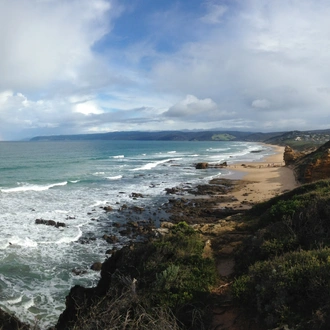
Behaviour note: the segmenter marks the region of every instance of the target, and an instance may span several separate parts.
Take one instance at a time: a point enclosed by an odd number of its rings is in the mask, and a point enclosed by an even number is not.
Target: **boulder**
[[[95,262],[91,265],[90,269],[96,271],[101,271],[102,267],[102,263],[100,262]]]
[[[110,206],[106,206],[102,208],[107,212],[113,211],[113,208]]]
[[[119,241],[118,240],[118,239],[116,235],[109,235],[111,236],[104,234],[103,237],[103,239],[107,241],[108,243],[113,244]]]
[[[208,163],[206,162],[200,162],[202,163],[197,163],[195,166],[196,169],[207,169],[208,167]]]
[[[134,193],[131,193],[130,197],[135,198],[143,198],[144,197],[143,194],[139,193],[132,192]]]

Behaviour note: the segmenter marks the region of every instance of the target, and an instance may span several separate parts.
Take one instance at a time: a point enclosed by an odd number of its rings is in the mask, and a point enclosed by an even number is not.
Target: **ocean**
[[[72,286],[78,284],[88,287],[96,285],[100,274],[89,269],[94,261],[102,261],[106,258],[105,251],[113,247],[103,239],[103,234],[114,234],[120,239],[115,245],[119,248],[128,242],[126,236],[121,236],[111,224],[115,223],[124,223],[128,219],[121,215],[119,208],[123,205],[143,207],[151,211],[148,216],[152,218],[152,210],[167,200],[165,188],[204,183],[215,177],[231,177],[232,173],[226,168],[196,170],[194,164],[198,162],[220,163],[225,161],[229,163],[255,161],[274,153],[272,147],[250,142],[184,142],[162,141],[63,141],[59,142],[0,142],[0,307],[9,312],[13,312],[23,321],[32,323],[36,320],[42,329],[55,324],[60,314],[65,309],[65,297]],[[35,223],[36,218],[66,223],[66,227],[58,228]],[[131,198],[133,192],[142,194],[144,198]],[[105,212],[103,206],[112,206],[113,212]],[[73,268],[83,272],[79,275],[74,275]]]

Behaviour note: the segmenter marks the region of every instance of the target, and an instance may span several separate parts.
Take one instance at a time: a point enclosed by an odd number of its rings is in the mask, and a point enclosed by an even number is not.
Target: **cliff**
[[[319,180],[326,179],[330,178],[330,141],[329,141],[317,149],[317,150],[307,154],[300,154],[293,151],[290,147],[286,147],[284,155],[284,158],[286,165],[292,165],[295,171],[298,180],[302,183],[308,183],[313,182]]]

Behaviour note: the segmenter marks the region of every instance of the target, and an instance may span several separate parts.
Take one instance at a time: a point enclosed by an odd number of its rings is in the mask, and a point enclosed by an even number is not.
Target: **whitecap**
[[[107,177],[105,177],[109,180],[118,180],[122,178],[124,176],[121,175],[117,175],[119,176]]]
[[[77,183],[81,180],[71,180],[70,183]]]
[[[104,200],[106,201],[97,201],[92,205],[90,206],[93,207],[94,207],[106,204],[108,201]]]
[[[170,154],[175,154],[177,152],[175,151],[170,151],[166,153]]]
[[[82,231],[79,227],[83,225],[79,225],[78,227],[77,225],[78,233],[75,237],[66,236],[61,238],[57,241],[54,243],[58,244],[69,243],[73,242],[78,241],[78,240],[82,235]]]
[[[52,188],[58,186],[63,186],[67,185],[67,181],[64,182],[63,182],[47,185],[40,185],[24,184],[18,187],[13,188],[1,189],[1,192],[8,193],[17,192],[36,191],[44,191]]]
[[[34,307],[35,302],[34,304],[34,300],[32,297],[31,299],[24,303],[23,306],[25,310],[26,308],[26,310],[32,307],[33,305]]]
[[[148,163],[144,165],[143,166],[138,168],[132,169],[132,171],[146,170],[150,170],[161,164],[163,164],[172,161],[176,160],[180,160],[183,158],[175,158],[173,159],[167,159],[159,161]]]
[[[20,297],[5,301],[9,304],[12,305],[20,303],[22,300],[23,296],[20,296]]]
[[[114,156],[111,158],[117,159],[121,159],[125,157],[124,155],[116,155],[118,156]]]

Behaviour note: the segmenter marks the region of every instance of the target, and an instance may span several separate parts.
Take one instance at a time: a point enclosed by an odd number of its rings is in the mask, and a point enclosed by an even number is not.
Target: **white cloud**
[[[195,7],[182,0],[157,9],[160,2],[151,7],[146,6],[138,25],[130,20],[139,4],[132,5],[130,1],[91,0],[1,0],[0,5],[0,129],[3,137],[11,138],[45,134],[80,133],[101,130],[207,128],[220,127],[250,130],[276,130],[277,123],[288,129],[309,129],[322,127],[329,121],[330,95],[330,38],[330,8],[327,0],[313,1],[309,0],[275,1],[254,0],[230,1],[208,0]],[[126,3],[132,12],[122,21],[117,23],[118,15],[122,14]]]
[[[257,99],[252,102],[252,107],[262,109],[268,109],[270,107],[271,103],[266,99]]]
[[[216,24],[221,23],[223,15],[226,13],[227,9],[227,7],[226,6],[212,3],[209,3],[207,6],[208,11],[206,15],[204,15],[201,19],[202,22],[209,24]]]
[[[94,101],[87,101],[89,102],[79,103],[75,105],[74,106],[74,112],[82,113],[82,114],[86,115],[97,114],[101,114],[105,112],[97,106]]]
[[[217,107],[215,103],[209,98],[203,99],[204,100],[199,100],[198,98],[193,95],[187,95],[185,99],[179,102],[172,106],[169,110],[164,113],[165,116],[172,117],[194,116],[194,115],[203,113],[211,111],[215,111]]]

